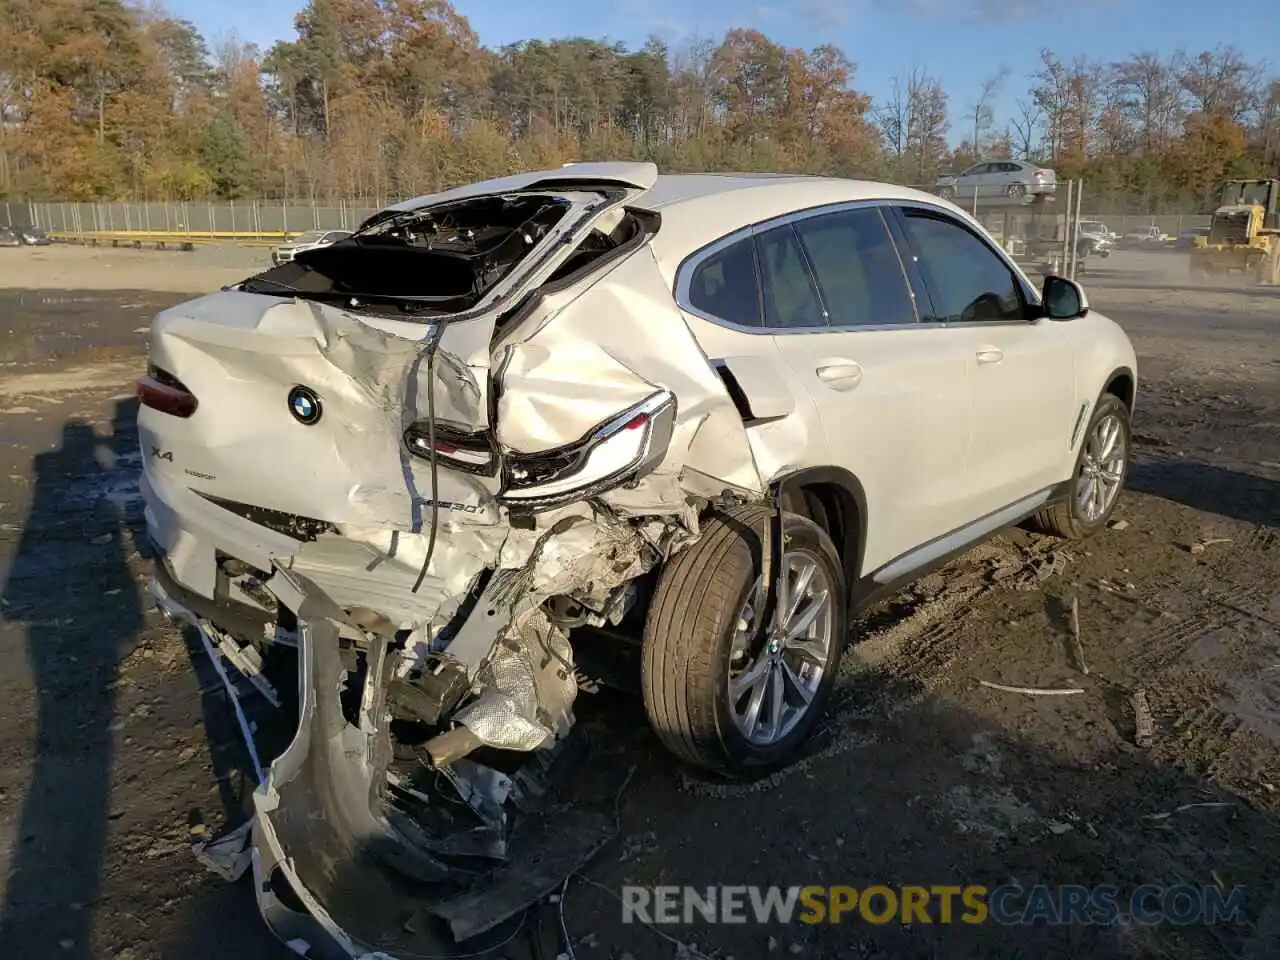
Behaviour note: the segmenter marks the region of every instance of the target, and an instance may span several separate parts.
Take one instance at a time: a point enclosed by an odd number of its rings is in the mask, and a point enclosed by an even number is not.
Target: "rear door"
[[[786,363],[797,395],[811,397],[826,442],[830,464],[847,470],[859,479],[866,496],[864,575],[870,574],[961,524],[965,493],[963,465],[968,404],[965,354],[938,332],[921,329],[905,270],[878,206],[855,205],[804,214],[756,235],[765,323]]]
[[[967,512],[975,518],[1000,511],[1066,479],[1070,472],[1072,435],[1080,411],[1076,388],[1071,324],[1034,317],[1034,292],[1005,256],[972,225],[939,208],[905,205],[895,211],[927,290],[926,320],[947,332],[947,339],[965,358],[970,396],[966,473],[969,502]]]

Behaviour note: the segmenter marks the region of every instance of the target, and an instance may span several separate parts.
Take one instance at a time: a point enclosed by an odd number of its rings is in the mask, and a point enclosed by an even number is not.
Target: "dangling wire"
[[[416,594],[424,581],[434,552],[438,529],[439,499],[437,465],[437,454],[435,442],[435,410],[434,357],[444,330],[444,324],[440,323],[428,337],[426,353],[427,405],[427,431],[431,493],[430,529],[425,557],[411,592]]]

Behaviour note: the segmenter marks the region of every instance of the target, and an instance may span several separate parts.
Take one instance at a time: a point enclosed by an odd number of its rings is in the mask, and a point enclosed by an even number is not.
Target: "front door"
[[[929,292],[935,319],[946,327],[966,359],[969,399],[968,445],[966,471],[970,513],[975,517],[991,514],[1040,493],[1071,475],[1071,439],[1079,414],[1070,323],[1034,318],[1027,285],[992,246],[968,226],[940,210],[908,207],[901,209],[902,223]]]

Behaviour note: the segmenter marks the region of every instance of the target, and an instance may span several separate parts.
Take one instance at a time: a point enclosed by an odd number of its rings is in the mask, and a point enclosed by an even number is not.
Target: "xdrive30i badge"
[[[322,413],[321,401],[315,392],[304,386],[299,385],[294,387],[288,394],[288,404],[290,412],[297,421],[305,425],[313,425],[320,420]]]

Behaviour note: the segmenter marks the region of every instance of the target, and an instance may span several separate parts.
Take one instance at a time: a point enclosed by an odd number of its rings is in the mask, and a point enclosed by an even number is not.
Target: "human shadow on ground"
[[[110,435],[99,435],[91,424],[75,418],[64,423],[57,448],[33,456],[34,494],[13,563],[3,589],[3,618],[23,625],[36,694],[37,727],[35,753],[15,837],[11,869],[0,924],[0,942],[10,956],[88,959],[93,955],[90,939],[94,901],[98,897],[107,826],[113,750],[111,726],[115,709],[117,670],[142,625],[142,611],[135,583],[127,564],[129,549],[121,532],[126,522],[116,462],[136,453],[136,402],[117,401]]]

